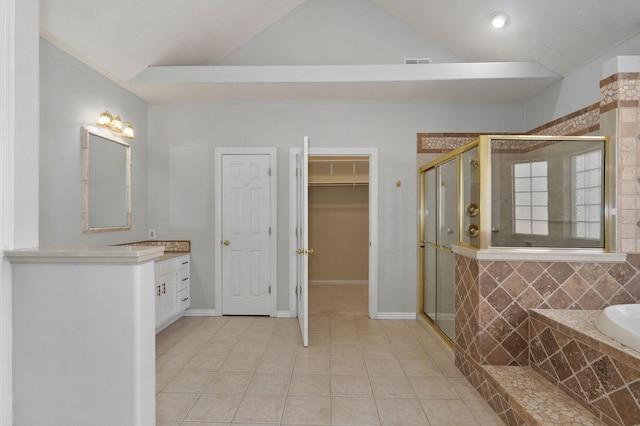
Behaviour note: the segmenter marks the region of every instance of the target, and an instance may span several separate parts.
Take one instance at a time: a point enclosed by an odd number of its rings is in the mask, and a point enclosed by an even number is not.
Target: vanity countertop
[[[167,260],[189,254],[189,252],[179,252],[175,251],[173,252],[169,252],[165,251],[163,255],[160,257],[155,259],[156,262]]]
[[[80,246],[58,247],[41,247],[29,248],[5,251],[4,254],[12,263],[81,263],[94,264],[98,263],[105,264],[136,264],[143,263],[154,260],[162,256],[164,252],[164,247],[160,246],[137,246],[124,245],[120,246]]]

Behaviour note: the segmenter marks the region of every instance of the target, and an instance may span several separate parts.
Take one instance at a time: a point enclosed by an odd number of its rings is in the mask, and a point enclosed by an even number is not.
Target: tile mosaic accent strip
[[[527,134],[534,135],[565,136],[579,136],[584,135],[598,131],[600,127],[600,105],[596,103],[538,127],[527,132]]]
[[[602,80],[600,83],[601,98],[600,107],[601,111],[604,112],[621,107],[638,107],[640,98],[640,73],[619,73]]]
[[[417,153],[445,153],[458,148],[472,141],[478,137],[480,133],[417,133]]]
[[[560,311],[532,310],[530,327],[531,333],[531,366],[569,395],[599,416],[607,425],[631,425],[640,424],[640,354],[617,343],[598,332],[593,323],[600,311]]]

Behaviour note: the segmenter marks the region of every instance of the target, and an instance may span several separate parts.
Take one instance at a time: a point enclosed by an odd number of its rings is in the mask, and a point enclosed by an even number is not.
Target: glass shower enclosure
[[[420,234],[421,260],[419,296],[421,313],[451,342],[455,341],[455,250],[467,248],[466,253],[478,252],[493,253],[518,250],[521,254],[531,250],[609,251],[611,198],[612,171],[608,138],[592,136],[562,137],[514,135],[486,135],[444,155],[421,168],[421,225]]]

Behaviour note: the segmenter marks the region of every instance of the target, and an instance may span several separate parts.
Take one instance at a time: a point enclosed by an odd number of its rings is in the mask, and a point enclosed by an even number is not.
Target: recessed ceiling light
[[[490,17],[490,22],[493,27],[497,29],[503,29],[507,28],[510,22],[510,20],[508,16],[504,13],[499,12],[497,13],[493,13]]]

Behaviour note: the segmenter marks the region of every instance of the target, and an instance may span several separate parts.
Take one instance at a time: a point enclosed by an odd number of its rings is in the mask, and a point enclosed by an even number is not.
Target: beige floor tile
[[[244,394],[246,391],[253,375],[252,373],[234,372],[216,372],[207,387],[205,388],[204,393],[217,393],[240,394]]]
[[[366,332],[358,331],[359,340],[361,344],[389,344],[389,339],[385,332]]]
[[[254,372],[261,358],[257,356],[237,356],[230,354],[220,367],[219,366],[218,371],[225,371],[248,372]]]
[[[238,342],[229,355],[235,357],[255,356],[259,356],[263,355],[267,345],[267,341],[249,341],[244,339]]]
[[[429,359],[401,359],[400,362],[407,376],[437,376],[444,377],[443,373],[438,367],[433,360]]]
[[[421,400],[423,407],[431,426],[470,426],[479,425],[476,419],[462,400]]]
[[[156,419],[162,421],[182,421],[199,397],[199,394],[177,393],[161,393],[156,396]]]
[[[392,346],[388,343],[382,344],[362,344],[362,351],[364,358],[379,358],[398,359],[394,351]]]
[[[373,396],[369,377],[362,375],[357,376],[349,375],[331,375],[331,396],[367,397]]]
[[[360,358],[330,358],[330,367],[331,375],[367,375],[366,365],[365,367],[364,359]]]
[[[156,370],[180,370],[190,361],[193,356],[192,354],[173,354],[165,353],[156,360]]]
[[[330,397],[308,396],[288,396],[286,400],[284,412],[282,419],[282,423],[288,424],[305,425],[330,425]]]
[[[294,365],[295,360],[295,356],[289,356],[271,357],[263,356],[260,361],[256,369],[256,372],[288,373],[292,373]]]
[[[363,356],[361,346],[360,344],[330,344],[330,357],[351,357],[362,358]]]
[[[161,392],[177,372],[178,371],[166,370],[157,370],[156,373],[156,393]]]
[[[467,401],[483,401],[483,399],[479,393],[476,390],[463,376],[459,378],[448,378],[449,381],[456,391],[461,399]]]
[[[465,403],[469,409],[480,425],[485,426],[504,426],[503,422],[500,418],[491,408],[486,401],[465,401]]]
[[[329,358],[316,358],[306,357],[302,358],[300,357],[296,357],[293,373],[296,374],[330,374],[330,362]]]
[[[183,370],[208,371],[216,371],[222,364],[225,360],[227,356],[220,355],[196,354],[183,368]]]
[[[210,381],[214,374],[213,372],[190,371],[178,371],[168,384],[164,387],[163,392],[195,393],[202,393],[202,392]]]
[[[287,395],[291,376],[290,374],[274,373],[255,373],[252,378],[247,389],[247,394],[262,395]]]
[[[233,349],[238,342],[234,340],[222,340],[218,341],[212,340],[205,344],[201,347],[198,353],[200,354],[225,356],[229,354]]]
[[[418,398],[429,399],[460,399],[458,394],[450,383],[448,379],[439,377],[425,376],[416,377],[412,376],[409,380]]]
[[[416,395],[412,386],[407,377],[403,376],[370,376],[371,385],[375,398],[415,398]]]
[[[185,420],[190,421],[225,422],[231,422],[235,414],[242,399],[242,395],[226,394],[202,394],[188,414]]]
[[[379,414],[382,426],[389,425],[406,426],[421,425],[429,425],[427,418],[418,399],[400,398],[376,398],[376,404]]]
[[[330,375],[308,374],[292,374],[288,395],[303,396],[330,396]]]
[[[308,347],[304,347],[300,346],[295,354],[297,358],[305,357],[314,358],[328,358],[330,355],[330,344],[326,343],[318,343],[314,341]]]
[[[405,373],[400,363],[397,359],[377,358],[373,358],[371,359],[365,358],[365,362],[366,366],[369,376],[404,376]]]
[[[282,395],[246,395],[240,404],[233,420],[235,422],[258,423],[277,423],[281,422],[286,397]]]
[[[419,359],[430,358],[430,349],[429,351],[421,345],[417,345],[413,342],[409,344],[392,344],[397,357],[400,359]]]
[[[360,425],[365,426],[376,425],[380,425],[375,402],[373,398],[331,397],[331,423],[337,425]]]

